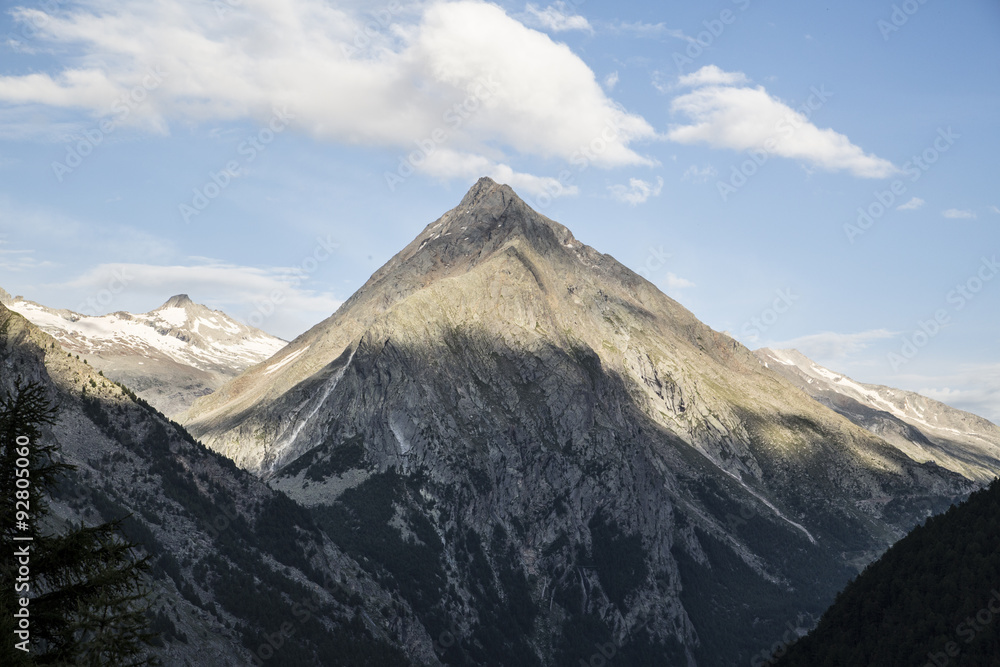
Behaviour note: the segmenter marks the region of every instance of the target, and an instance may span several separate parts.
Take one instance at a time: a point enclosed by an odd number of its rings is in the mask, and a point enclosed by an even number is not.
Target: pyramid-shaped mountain
[[[691,313],[614,259],[578,242],[566,228],[532,210],[508,187],[482,178],[457,206],[425,229],[333,314],[277,354],[196,403],[182,419],[195,436],[307,506],[332,539],[418,610],[442,664],[578,664],[613,650],[623,664],[724,665],[744,663],[779,639],[789,625],[805,630],[849,578],[923,518],[973,490],[970,481],[930,463],[921,464],[821,404],[763,365],[745,346],[699,322]]]

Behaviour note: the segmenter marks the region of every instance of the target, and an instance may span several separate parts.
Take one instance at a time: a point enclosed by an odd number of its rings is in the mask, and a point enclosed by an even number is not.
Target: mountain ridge
[[[8,298],[4,303],[10,309],[26,317],[54,337],[65,349],[81,356],[110,377],[129,386],[150,403],[167,414],[175,414],[185,409],[196,397],[210,392],[247,368],[271,356],[284,346],[285,342],[261,331],[233,320],[224,313],[193,302],[186,294],[173,296],[157,308],[141,315],[120,311],[100,316],[84,315],[63,309],[56,310],[22,298]]]
[[[846,417],[856,424],[886,440],[916,461],[932,461],[978,482],[991,482],[1000,470],[1000,427],[977,415],[957,409],[917,393],[880,385],[859,383],[846,376],[821,366],[796,350],[774,350],[763,348],[754,353],[765,365],[772,364],[774,370],[820,402]]]

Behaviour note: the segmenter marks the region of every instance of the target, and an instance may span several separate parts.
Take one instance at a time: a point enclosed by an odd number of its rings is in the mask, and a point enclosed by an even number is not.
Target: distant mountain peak
[[[186,308],[186,307],[196,305],[187,294],[180,294],[173,296],[169,299],[159,308],[157,310],[173,307]]]

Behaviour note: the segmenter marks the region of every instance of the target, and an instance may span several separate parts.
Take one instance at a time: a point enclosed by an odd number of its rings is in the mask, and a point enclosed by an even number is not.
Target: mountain
[[[993,667],[1000,659],[1000,480],[995,480],[989,488],[975,492],[965,503],[931,519],[914,530],[869,567],[838,596],[835,604],[825,613],[815,631],[781,652],[783,658],[773,663],[779,667],[910,667],[924,665],[943,667],[950,665]]]
[[[285,341],[233,320],[223,313],[192,302],[187,295],[175,295],[157,309],[144,314],[118,312],[102,316],[86,316],[66,310],[56,310],[4,293],[0,297],[0,302],[22,315],[51,335],[67,350],[79,355],[107,376],[128,386],[149,403],[166,414],[173,415],[185,409],[198,397],[210,393],[247,368],[273,355],[285,345]]]
[[[151,627],[162,635],[154,653],[166,665],[242,666],[251,664],[368,666],[435,664],[432,641],[405,600],[398,600],[325,536],[308,514],[283,495],[194,441],[186,432],[121,385],[106,378],[61,348],[55,340],[23,317],[0,305],[0,395],[8,395],[18,380],[39,383],[59,407],[58,422],[44,433],[45,440],[58,445],[63,460],[78,467],[65,478],[50,505],[53,529],[67,522],[93,524],[124,517],[125,536],[141,545],[153,564],[148,584],[155,596]]]
[[[416,611],[444,664],[577,665],[616,656],[625,664],[726,666],[747,661],[774,643],[789,625],[804,633],[848,579],[923,519],[973,491],[973,482],[931,463],[920,463],[816,401],[762,363],[745,347],[701,323],[691,313],[621,264],[576,240],[568,229],[530,209],[510,188],[482,178],[455,208],[423,230],[332,315],[266,360],[197,402],[179,418],[201,440],[301,503],[331,539]]]
[[[943,467],[980,482],[991,482],[1000,470],[1000,427],[976,415],[956,409],[916,393],[878,385],[862,384],[819,365],[795,350],[773,350],[764,348],[754,352],[764,364],[790,381],[818,401],[836,411],[858,425],[886,440],[917,461],[932,461]]]

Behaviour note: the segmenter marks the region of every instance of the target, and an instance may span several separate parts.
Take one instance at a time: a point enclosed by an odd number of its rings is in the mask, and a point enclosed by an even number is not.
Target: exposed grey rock
[[[951,471],[918,462],[818,402],[761,364],[746,347],[700,323],[690,312],[610,257],[578,242],[565,227],[531,210],[510,188],[482,178],[454,209],[432,223],[332,315],[277,354],[198,402],[181,419],[204,442],[313,509],[314,517],[373,572],[386,567],[434,637],[441,617],[450,619],[457,642],[438,651],[449,664],[476,664],[486,655],[507,663],[576,664],[595,653],[590,640],[619,643],[622,656],[664,664],[733,665],[770,646],[791,622],[819,615],[845,581],[916,523],[971,491],[975,485]],[[397,550],[421,563],[416,593],[395,559]]]

